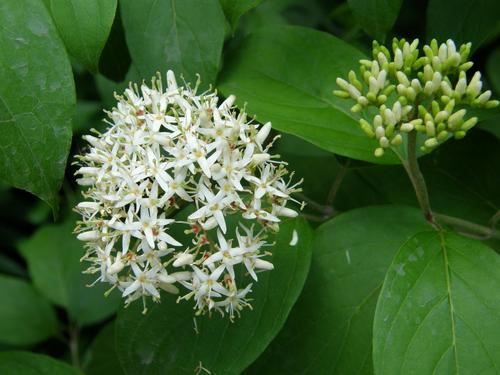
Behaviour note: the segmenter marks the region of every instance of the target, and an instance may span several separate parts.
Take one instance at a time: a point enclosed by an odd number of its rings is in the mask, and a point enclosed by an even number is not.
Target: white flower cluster
[[[232,317],[248,304],[247,295],[251,290],[251,282],[241,287],[246,275],[257,281],[257,271],[273,269],[273,264],[263,258],[269,254],[264,248],[271,245],[265,241],[266,231],[279,229],[280,217],[295,217],[298,212],[286,206],[293,192],[299,191],[298,184],[292,184],[285,163],[269,153],[269,146],[263,146],[271,130],[271,124],[260,125],[248,120],[244,111],[238,111],[233,107],[234,95],[219,105],[216,93],[206,92],[198,95],[196,88],[178,86],[173,72],[168,71],[165,91],[160,77],[153,78],[152,85],[130,86],[123,96],[117,96],[117,106],[108,114],[110,127],[101,135],[83,137],[91,145],[86,153],[78,157],[78,184],[88,187],[83,194],[86,199],[75,207],[83,218],[75,230],[80,240],[86,241],[86,260],[92,263],[87,272],[100,274],[97,281],[110,283],[121,291],[127,303],[142,297],[145,311],[145,298],[150,297],[157,302],[160,298],[160,289],[178,294],[177,284],[189,290],[181,299],[194,298],[197,312],[202,313],[215,309]],[[194,210],[185,221],[178,221],[171,216],[186,204],[193,204]],[[189,244],[173,237],[171,228],[175,225],[182,226],[190,237]],[[231,236],[226,221],[227,215],[236,214],[239,225]],[[239,223],[240,218],[250,221],[250,226]]]
[[[466,118],[466,110],[456,108],[465,105],[486,109],[498,106],[498,100],[490,100],[491,91],[482,92],[481,74],[477,71],[467,83],[466,71],[474,64],[468,60],[471,44],[463,44],[458,51],[452,39],[440,45],[434,40],[423,48],[424,55],[419,57],[418,40],[414,40],[411,44],[404,40],[393,39],[392,54],[386,47],[374,42],[373,49],[373,60],[360,60],[361,81],[352,69],[348,75],[348,81],[337,77],[337,83],[341,90],[334,90],[334,94],[340,97],[353,99],[356,103],[352,106],[351,111],[357,113],[370,106],[376,107],[379,113],[369,120],[361,118],[359,122],[362,130],[370,137],[376,138],[379,146],[375,150],[375,156],[382,156],[385,149],[402,144],[403,140],[402,134],[415,130],[425,135],[425,140],[422,151],[430,151],[446,140],[452,135],[457,139],[463,138],[468,130],[477,124],[477,117]]]

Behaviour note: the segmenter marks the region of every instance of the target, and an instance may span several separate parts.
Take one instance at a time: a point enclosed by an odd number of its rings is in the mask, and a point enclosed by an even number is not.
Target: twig
[[[434,215],[436,219],[445,224],[465,230],[464,234],[483,240],[489,239],[491,238],[500,239],[500,233],[494,229],[486,226],[481,225],[462,219],[442,214],[435,213]]]
[[[340,187],[347,172],[350,163],[350,159],[346,159],[348,160],[344,163],[346,164],[341,164],[340,168],[338,171],[327,198],[327,205],[330,206],[332,205],[340,188]]]
[[[425,180],[420,170],[418,163],[416,151],[416,140],[417,136],[416,131],[412,131],[408,134],[407,159],[401,158],[402,163],[411,181],[415,191],[417,199],[427,221],[433,225],[438,231],[440,227],[436,221],[432,212]]]

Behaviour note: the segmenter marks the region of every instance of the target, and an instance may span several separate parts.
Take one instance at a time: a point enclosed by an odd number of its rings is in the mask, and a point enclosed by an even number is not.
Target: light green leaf
[[[88,69],[92,72],[97,72],[101,53],[107,41],[115,15],[117,4],[117,0],[50,0],[51,12],[60,35],[63,40],[68,51],[74,57]]]
[[[429,0],[427,7],[427,19],[426,32],[428,40],[435,38],[442,43],[449,38],[453,39],[458,46],[463,43],[472,42],[472,50],[477,49],[481,44],[487,40],[491,33],[495,31],[495,27],[499,24],[500,2],[496,0]]]
[[[87,268],[87,264],[79,261],[84,254],[83,243],[77,240],[72,232],[75,226],[75,221],[68,221],[62,224],[45,226],[38,230],[31,238],[20,245],[21,253],[28,263],[29,272],[37,288],[51,301],[67,310],[71,318],[81,325],[85,325],[101,321],[115,312],[118,306],[120,297],[118,293],[112,293],[106,299],[103,294],[109,286],[98,283],[93,288],[86,287],[99,276],[82,274],[83,270]]]
[[[55,210],[57,206],[57,193],[61,185],[71,140],[71,123],[75,101],[74,86],[71,69],[66,53],[44,4],[37,0],[2,0],[0,4],[0,22],[2,29],[0,36],[0,123],[0,179],[13,186],[29,191],[44,200]]]
[[[177,304],[174,296],[164,295],[161,303],[150,307],[146,315],[141,314],[142,306],[139,302],[120,312],[116,325],[117,353],[123,368],[127,374],[147,373],[148,375],[163,374],[192,374],[201,365],[213,374],[239,374],[261,353],[282,327],[291,308],[300,293],[309,268],[312,232],[305,220],[296,219],[282,224],[279,234],[274,239],[277,243],[272,249],[273,253],[272,260],[275,270],[259,274],[259,281],[253,284],[252,301],[253,310],[246,309],[239,318],[232,324],[226,315],[223,319],[217,312],[211,317],[206,316],[196,317],[196,325],[199,335],[195,331],[194,313],[192,301],[183,301]],[[298,232],[299,240],[297,246],[289,246],[294,228]]]
[[[197,79],[196,74],[200,74],[203,88],[214,82],[219,67],[224,39],[225,25],[224,15],[218,0],[124,0],[120,2],[126,37],[133,63],[139,71],[141,77],[147,80],[158,71],[164,76],[167,69],[172,69],[178,77],[182,74],[186,80],[194,85]]]
[[[81,372],[65,363],[54,359],[48,356],[34,353],[17,351],[9,351],[0,353],[0,374],[31,375],[82,375]]]
[[[0,305],[0,342],[5,344],[18,345],[28,345],[35,344],[48,338],[55,334],[58,328],[57,319],[54,311],[50,304],[29,284],[21,279],[0,275],[0,292],[2,296],[2,302]],[[1,374],[7,374],[7,372],[0,371]]]
[[[495,252],[478,241],[449,232],[432,232],[419,233],[402,246],[389,268],[377,305],[374,326],[374,366],[377,374],[389,375],[394,374],[497,374],[500,367],[500,343],[498,339],[500,324],[500,300],[498,293],[500,286],[500,258]]]
[[[259,5],[263,0],[219,0],[225,15],[230,24],[233,31],[233,33],[236,28],[239,20],[242,15],[251,9]]]
[[[283,132],[293,134],[331,152],[358,159],[381,163],[397,163],[397,157],[391,152],[381,158],[376,158],[372,151],[377,147],[375,141],[367,137],[360,129],[356,119],[350,111],[349,101],[335,97],[332,92],[336,87],[336,78],[346,76],[349,70],[358,65],[358,60],[364,58],[363,54],[343,41],[325,33],[306,28],[294,26],[280,26],[262,29],[248,36],[239,48],[230,55],[220,77],[218,87],[225,96],[235,94],[239,105],[247,104],[247,111],[261,122],[272,121],[274,127]]]
[[[348,0],[348,3],[353,12],[356,19],[363,28],[366,33],[375,39],[381,42],[384,42],[388,31],[392,28],[397,19],[403,0]]]
[[[391,205],[367,207],[350,211],[334,218],[319,227],[315,237],[313,257],[310,272],[302,293],[294,307],[284,328],[259,360],[245,374],[300,374],[304,375],[337,374],[372,374],[371,353],[372,325],[376,302],[386,270],[399,247],[414,234],[428,228],[419,210],[408,207]]]

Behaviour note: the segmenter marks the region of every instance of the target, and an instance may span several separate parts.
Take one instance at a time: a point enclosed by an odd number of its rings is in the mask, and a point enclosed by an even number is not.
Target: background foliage
[[[0,374],[188,374],[197,373],[228,374],[500,374],[500,259],[500,237],[496,228],[500,206],[500,111],[494,111],[462,141],[451,141],[420,160],[434,210],[448,225],[439,233],[427,224],[419,210],[413,189],[395,154],[373,157],[373,141],[364,135],[347,103],[332,95],[337,76],[343,76],[370,52],[372,39],[388,42],[395,37],[473,42],[475,69],[483,71],[485,86],[500,96],[500,3],[495,0],[358,0],[338,1],[316,0],[2,0],[0,4],[0,208],[2,242],[0,246]],[[175,297],[167,296],[144,317],[137,305],[123,310],[118,292],[103,298],[105,287],[86,288],[94,279],[81,273],[83,248],[72,233],[76,220],[71,211],[80,194],[73,177],[72,156],[82,150],[81,136],[93,128],[104,129],[102,110],[113,106],[113,91],[121,92],[131,80],[139,82],[170,68],[193,84],[200,73],[202,88],[215,87],[223,97],[235,93],[238,103],[260,122],[270,121],[282,135],[276,150],[304,180],[303,198],[308,204],[301,218],[287,222],[276,238],[273,260],[275,270],[263,275],[253,294],[253,311],[247,310],[234,324],[217,316],[194,319],[190,304],[175,304]],[[288,245],[293,228],[300,232],[298,247]]]

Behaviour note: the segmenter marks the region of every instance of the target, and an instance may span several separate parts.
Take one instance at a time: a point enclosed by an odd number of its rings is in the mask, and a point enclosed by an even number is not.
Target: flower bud
[[[424,143],[425,147],[429,148],[430,149],[437,147],[439,144],[436,138],[428,138]]]
[[[188,271],[178,271],[180,272],[175,272],[170,274],[169,276],[173,277],[177,281],[186,281],[191,279],[192,277],[192,273]]]
[[[124,268],[124,264],[121,259],[122,258],[117,258],[113,264],[108,268],[107,273],[109,275],[114,275],[120,272]]]
[[[269,134],[272,127],[272,126],[270,122],[268,122],[262,126],[259,130],[255,138],[255,139],[258,144],[262,144],[267,138]]]
[[[88,232],[83,232],[78,234],[77,237],[78,240],[92,242],[99,240],[101,236],[101,233],[98,231],[86,231]]]
[[[387,137],[382,137],[379,139],[379,143],[382,148],[388,148],[390,145],[390,143]]]
[[[403,54],[402,52],[399,48],[395,50],[394,57],[394,65],[396,69],[401,69],[403,65]]]
[[[87,209],[96,211],[97,210],[100,208],[100,204],[97,202],[80,202],[77,206],[77,208],[82,209]]]
[[[414,129],[414,125],[410,123],[403,123],[400,128],[400,130],[407,133],[413,130]]]
[[[270,155],[267,153],[260,153],[258,154],[254,154],[251,159],[253,164],[256,165],[262,164],[270,159]]]
[[[167,83],[169,90],[173,91],[178,89],[178,88],[174,72],[172,70],[168,70],[166,75],[167,79]]]
[[[479,104],[484,104],[490,99],[491,95],[492,94],[490,90],[487,90],[477,97],[477,99],[476,99]]]
[[[176,259],[173,263],[174,268],[175,267],[179,267],[187,265],[192,264],[194,258],[193,254],[187,253],[183,253],[176,255]]]
[[[361,129],[365,132],[366,135],[370,137],[370,138],[375,137],[375,134],[371,125],[366,120],[362,119],[359,120],[361,121],[359,121]]]
[[[274,206],[274,212],[277,214],[275,215],[293,218],[298,216],[298,213],[295,211],[289,208],[281,206]]]
[[[202,228],[206,231],[210,230],[214,228],[218,225],[217,222],[217,220],[212,216],[203,223],[201,224]]]
[[[339,77],[336,80],[337,85],[343,89],[347,91],[348,91],[349,83],[345,80]]]
[[[478,118],[476,117],[472,117],[464,122],[460,128],[462,131],[466,131],[470,129],[476,125],[478,121]]]
[[[259,269],[268,270],[272,270],[274,269],[274,265],[271,262],[257,258],[254,262],[254,267]]]
[[[381,139],[380,138],[385,136],[385,128],[384,130],[383,126],[378,126],[375,130],[375,135],[377,139]]]
[[[228,109],[232,107],[236,99],[237,98],[233,95],[231,95],[223,101],[219,107],[220,110],[223,110],[224,108]]]
[[[401,135],[400,134],[396,134],[391,141],[391,144],[395,146],[398,146],[402,144],[403,143],[403,139]]]
[[[448,137],[448,132],[445,130],[441,131],[440,131],[437,136],[438,141],[442,141],[441,142],[445,141]]]
[[[171,275],[165,274],[167,273],[163,273],[158,276],[158,281],[162,282],[160,283],[171,284],[177,282],[177,279]]]

